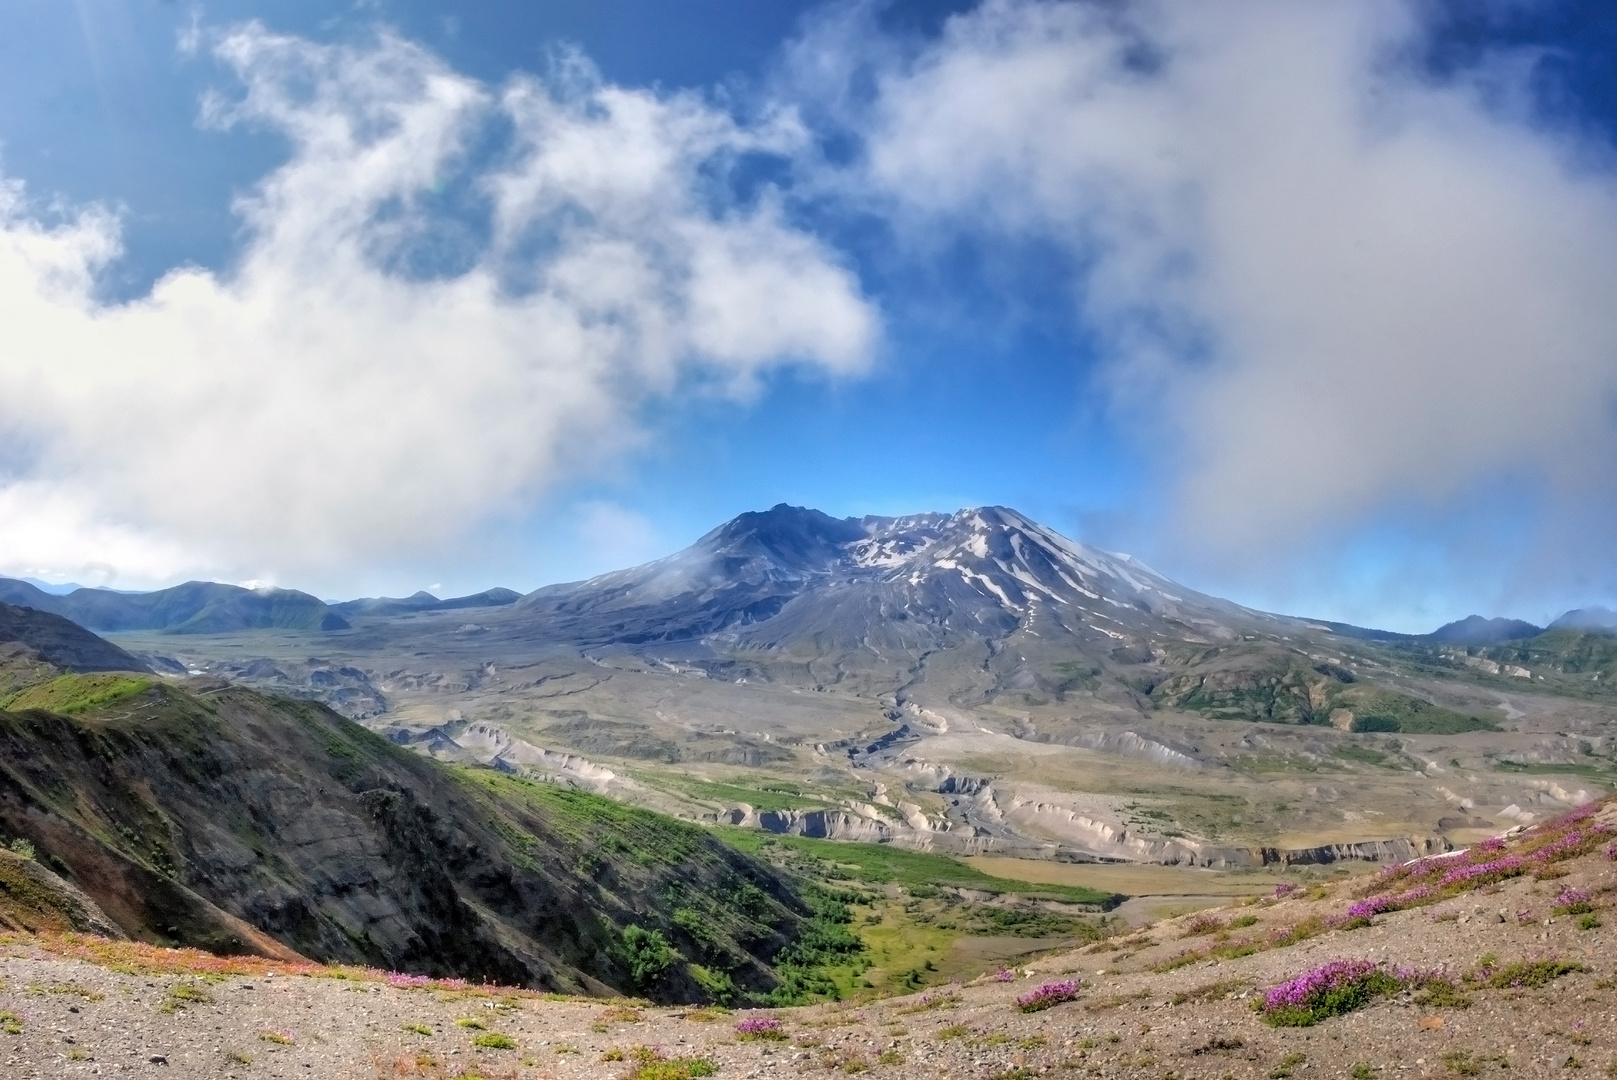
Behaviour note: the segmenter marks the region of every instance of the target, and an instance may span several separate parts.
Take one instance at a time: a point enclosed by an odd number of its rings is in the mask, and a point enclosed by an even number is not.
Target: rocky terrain
[[[626,1080],[780,1076],[973,1077],[1026,1080],[1036,1076],[1182,1078],[1554,1077],[1617,1074],[1617,804],[1608,801],[1458,853],[1335,881],[1283,881],[1275,895],[1142,926],[970,982],[942,983],[903,997],[852,999],[801,1009],[656,1008],[637,1001],[592,1001],[357,970],[154,949],[76,935],[7,935],[0,960],[0,1058],[9,1076],[328,1077],[592,1078]]]

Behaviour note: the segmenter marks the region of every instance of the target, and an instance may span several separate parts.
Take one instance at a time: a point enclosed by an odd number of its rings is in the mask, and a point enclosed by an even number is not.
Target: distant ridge
[[[1585,629],[1608,630],[1617,629],[1617,612],[1601,606],[1581,609],[1574,609],[1564,614],[1551,623],[1550,629]]]
[[[1535,637],[1544,632],[1544,628],[1525,621],[1499,617],[1493,618],[1472,615],[1463,619],[1450,622],[1427,634],[1411,634],[1361,627],[1346,623],[1326,622],[1322,624],[1338,635],[1359,640],[1383,642],[1419,642],[1472,645],[1488,645],[1506,641]]]
[[[1543,628],[1525,621],[1498,617],[1494,618],[1484,618],[1478,615],[1471,615],[1463,619],[1451,622],[1424,636],[1425,640],[1444,643],[1485,645],[1506,641],[1535,637],[1543,632]]]
[[[274,589],[256,590],[220,583],[191,581],[173,588],[143,593],[126,593],[103,589],[81,588],[62,596],[50,594],[25,581],[0,577],[0,602],[31,608],[63,617],[97,632],[152,630],[174,633],[225,633],[250,629],[338,630],[348,628],[348,622],[317,597],[294,590]]]
[[[343,616],[382,616],[406,614],[425,611],[438,611],[507,606],[521,599],[522,594],[503,588],[494,588],[479,593],[455,598],[441,599],[426,591],[419,591],[407,598],[360,598],[331,605],[332,610]]]
[[[48,664],[66,671],[85,673],[118,671],[139,672],[148,670],[147,666],[131,654],[93,634],[66,618],[31,608],[0,603],[0,645],[11,643],[20,644]]]

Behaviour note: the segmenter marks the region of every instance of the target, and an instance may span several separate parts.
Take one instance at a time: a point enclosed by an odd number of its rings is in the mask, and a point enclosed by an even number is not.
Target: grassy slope
[[[71,716],[109,705],[145,692],[152,686],[152,679],[122,674],[65,674],[46,682],[26,688],[0,701],[0,708],[10,711],[37,709]]]

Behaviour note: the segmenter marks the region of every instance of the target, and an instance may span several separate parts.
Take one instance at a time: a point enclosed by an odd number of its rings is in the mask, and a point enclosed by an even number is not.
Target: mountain
[[[330,630],[347,629],[348,623],[321,600],[304,592],[281,589],[250,589],[221,583],[193,581],[167,589],[143,593],[129,593],[103,589],[79,588],[65,595],[53,595],[19,579],[0,578],[0,601],[59,615],[92,630],[106,632],[153,630],[179,634],[219,634],[253,629]]]
[[[1445,624],[1432,633],[1423,636],[1423,640],[1441,643],[1479,645],[1491,645],[1506,641],[1535,637],[1543,632],[1543,628],[1524,621],[1499,617],[1485,618],[1474,614],[1463,619]]]
[[[1180,587],[1134,559],[1075,543],[1005,507],[987,507],[950,514],[835,519],[818,511],[781,504],[767,511],[741,514],[672,557],[584,582],[543,588],[521,599],[514,611],[553,637],[583,643],[648,643],[708,639],[730,647],[789,648],[810,638],[823,648],[925,649],[962,637],[998,639],[1020,628],[1045,629],[1103,644],[1121,639],[1123,629],[1172,624],[1188,633],[1230,637],[1230,624],[1272,623],[1274,618]]]
[[[63,595],[87,587],[75,582],[63,583],[54,583],[31,577],[26,577],[18,579],[43,591],[52,595]]]
[[[407,598],[361,598],[331,605],[333,611],[342,616],[390,616],[427,611],[441,611],[505,606],[516,602],[522,595],[512,590],[501,588],[494,588],[480,593],[442,600],[427,591],[420,591]]]
[[[1611,630],[1617,629],[1617,611],[1602,607],[1593,607],[1584,609],[1575,609],[1567,612],[1551,623],[1550,629],[1578,629]]]
[[[70,924],[101,918],[135,940],[236,953],[366,964],[386,969],[595,994],[635,993],[661,1000],[708,1000],[731,991],[767,993],[781,982],[769,963],[806,931],[810,910],[786,877],[694,826],[565,787],[533,783],[491,769],[447,766],[397,746],[318,704],[270,697],[221,683],[188,688],[127,674],[80,674],[53,669],[34,672],[40,681],[0,699],[0,837],[25,839],[58,897],[85,896]],[[45,650],[67,634],[53,616],[0,612]],[[0,925],[19,922],[5,888],[0,890]],[[49,925],[49,912],[23,912],[20,924]],[[111,646],[101,656],[70,640],[95,665],[117,656]]]
[[[8,661],[31,660],[71,672],[144,672],[147,666],[124,650],[100,638],[61,616],[29,608],[0,603],[0,652]]]

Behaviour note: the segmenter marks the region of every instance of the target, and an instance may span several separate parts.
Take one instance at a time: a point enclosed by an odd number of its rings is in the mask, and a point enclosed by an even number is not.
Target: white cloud
[[[1416,0],[1219,0],[1112,3],[989,0],[907,52],[888,42],[866,56],[874,93],[852,109],[849,76],[871,27],[857,16],[828,21],[795,48],[796,90],[833,103],[866,141],[859,179],[868,195],[922,238],[946,229],[1062,245],[1085,267],[1076,300],[1106,352],[1105,384],[1115,404],[1161,452],[1182,544],[1223,567],[1273,573],[1274,559],[1359,528],[1402,505],[1449,506],[1508,481],[1540,489],[1538,528],[1605,567],[1617,524],[1602,513],[1591,535],[1586,507],[1617,496],[1617,302],[1617,190],[1600,148],[1532,122],[1524,58],[1505,56],[1445,81],[1417,69],[1426,30]]]
[[[643,515],[614,503],[601,501],[588,501],[577,507],[576,534],[579,557],[576,561],[588,565],[597,573],[640,564],[666,554],[669,546],[653,523]]]
[[[178,267],[139,300],[109,305],[94,298],[97,276],[119,252],[117,219],[97,208],[54,221],[12,183],[0,189],[0,526],[1,568],[72,569],[91,561],[117,563],[123,581],[152,581],[189,573],[285,580],[320,569],[440,549],[636,443],[636,407],[696,380],[742,390],[768,366],[801,362],[834,373],[858,372],[872,350],[878,319],[854,278],[816,239],[790,226],[770,196],[740,205],[722,181],[738,154],[790,150],[802,136],[787,114],[744,125],[696,95],[630,90],[604,83],[575,58],[551,81],[522,78],[494,91],[452,71],[426,50],[384,34],[369,48],[325,46],[247,25],[214,39],[214,53],[240,76],[242,93],[207,103],[208,123],[268,127],[289,139],[290,158],[238,202],[247,237],[238,262],[226,272]],[[448,182],[468,182],[493,218],[485,240],[436,201]],[[492,157],[470,148],[504,124],[510,143]]]

